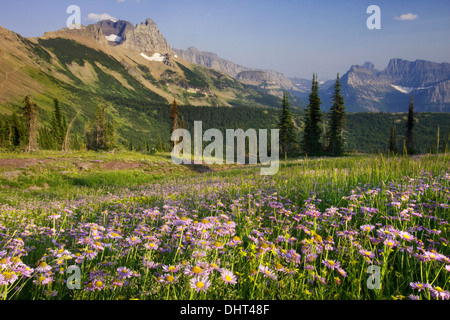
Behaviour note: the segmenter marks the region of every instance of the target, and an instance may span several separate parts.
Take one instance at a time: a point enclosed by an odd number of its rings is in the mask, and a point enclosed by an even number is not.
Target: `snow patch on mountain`
[[[108,36],[105,36],[105,37],[108,41],[113,42],[119,43],[123,40],[122,39],[121,37],[117,35],[112,34]]]
[[[150,57],[143,53],[139,54],[146,59],[150,61],[164,62],[165,58],[162,54],[158,53],[153,54],[152,57]]]
[[[415,90],[423,90],[431,88],[431,86],[425,87],[414,88],[410,87],[405,87],[394,85],[391,84],[392,87],[399,91],[403,93],[408,94]]]
[[[406,87],[405,87],[394,85],[391,84],[392,87],[399,91],[403,93],[408,94],[414,90],[416,88]]]

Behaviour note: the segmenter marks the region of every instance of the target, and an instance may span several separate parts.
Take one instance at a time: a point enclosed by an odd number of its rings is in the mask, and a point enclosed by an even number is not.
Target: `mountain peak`
[[[127,21],[123,20],[113,20],[109,19],[107,20],[103,20],[98,22],[97,24],[101,29],[107,40],[113,43],[121,44],[126,38],[126,34],[134,29],[134,25]]]
[[[156,26],[156,23],[152,20],[149,18],[147,18],[144,23],[141,23],[147,25]]]
[[[155,22],[148,18],[142,23],[137,25],[134,29],[129,31],[126,35],[126,38],[122,45],[125,47],[137,50],[142,52],[153,53],[161,53],[163,54],[171,52],[171,48],[167,41],[161,33],[158,28]]]
[[[376,69],[375,65],[371,62],[366,62],[363,64],[363,68],[364,66],[365,68],[370,70],[374,72],[378,70]]]
[[[383,73],[393,79],[394,84],[400,84],[407,87],[417,88],[430,86],[442,81],[450,79],[450,63],[438,63],[422,60],[410,61],[398,58],[395,58],[390,60],[390,61]]]
[[[196,47],[192,46],[188,48],[187,51],[192,52],[200,52]]]

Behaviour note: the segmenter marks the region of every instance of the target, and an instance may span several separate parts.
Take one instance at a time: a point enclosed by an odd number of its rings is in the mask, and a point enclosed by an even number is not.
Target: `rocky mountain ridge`
[[[252,95],[266,95],[262,101],[268,105],[277,105],[276,101],[286,89],[291,93],[295,106],[306,107],[312,80],[297,78],[288,78],[277,71],[252,69],[222,58],[215,53],[200,51],[193,47],[186,50],[173,49],[152,20],[148,18],[145,22],[135,25],[123,20],[115,21],[107,20],[77,29],[64,29],[45,33],[43,37],[26,39],[19,36],[6,36],[14,33],[5,29],[0,30],[2,45],[19,40],[10,57],[6,54],[8,47],[3,48],[2,61],[4,80],[0,85],[0,89],[10,88],[11,84],[6,82],[14,77],[12,71],[21,71],[13,64],[22,65],[27,62],[61,80],[66,82],[74,77],[85,84],[99,82],[99,74],[105,66],[96,62],[84,64],[90,58],[84,53],[71,52],[60,47],[64,41],[52,41],[59,38],[74,41],[97,51],[113,57],[122,64],[130,75],[151,90],[168,101],[177,96],[183,103],[206,104],[242,105],[236,102],[245,90]],[[341,77],[342,91],[348,112],[404,112],[413,93],[416,98],[416,111],[450,112],[450,64],[433,62],[421,60],[411,61],[396,58],[391,60],[385,70],[378,70],[373,63],[367,62],[362,65],[354,65]],[[319,84],[324,111],[328,111],[331,104],[334,80]],[[29,49],[36,56],[31,60],[29,55],[17,60],[12,57],[18,57]],[[127,88],[131,88],[123,78],[116,79]],[[61,59],[70,63],[60,63],[56,68],[53,62]],[[34,87],[42,88],[43,84],[30,81]],[[20,90],[5,91],[6,96]],[[60,55],[54,53],[58,48]],[[17,81],[23,83],[18,75]],[[28,75],[21,75],[26,80]]]
[[[282,90],[295,90],[295,87],[290,80],[283,74],[273,70],[264,70],[245,67],[220,57],[214,53],[204,51],[200,51],[194,47],[189,47],[187,50],[173,49],[175,53],[187,61],[199,65],[214,69],[218,71],[226,74],[246,84],[256,86],[268,91],[276,95],[280,95]]]
[[[347,101],[348,108],[353,111],[373,111],[396,112],[404,111],[411,95],[415,94],[415,110],[422,111],[450,112],[450,92],[449,88],[450,78],[450,63],[437,63],[421,60],[411,61],[395,58],[390,60],[388,66],[380,72],[368,61],[363,66],[355,65],[341,78],[343,94]],[[326,93],[330,96],[333,88],[329,88]]]

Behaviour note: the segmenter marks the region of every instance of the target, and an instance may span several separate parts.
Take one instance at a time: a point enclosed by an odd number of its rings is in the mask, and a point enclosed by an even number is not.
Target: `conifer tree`
[[[24,115],[28,131],[28,142],[26,147],[25,152],[31,152],[40,150],[37,142],[38,136],[38,115],[37,108],[34,102],[32,101],[31,96],[27,95],[23,101],[26,104],[23,108]]]
[[[106,123],[105,108],[100,105],[97,106],[97,111],[94,122],[94,127],[95,131],[94,133],[95,141],[95,145],[94,149],[97,150],[105,150],[106,148]]]
[[[408,116],[406,127],[405,146],[408,154],[414,154],[415,150],[414,149],[414,141],[413,130],[415,122],[414,115],[414,96],[413,94],[410,100]]]
[[[67,128],[66,121],[64,116],[62,113],[58,98],[54,98],[54,107],[52,123],[52,128],[53,134],[56,144],[57,149],[61,149],[62,145],[63,145]]]
[[[170,119],[171,117],[171,131],[172,133],[176,130],[178,129],[178,107],[176,101],[177,100],[174,100],[171,106]],[[173,141],[173,145],[174,147],[176,146],[178,142],[177,141]]]
[[[0,123],[0,148],[8,148],[9,146],[9,138],[8,140],[9,134],[9,127],[6,121],[1,120]]]
[[[117,148],[118,147],[117,142],[116,127],[116,123],[112,120],[106,122],[105,137],[105,150],[112,150]]]
[[[116,126],[114,122],[107,120],[105,108],[98,104],[96,114],[93,125],[88,121],[85,126],[86,144],[88,150],[111,150],[117,147]]]
[[[89,150],[95,150],[95,146],[96,146],[95,142],[94,133],[94,128],[92,124],[89,119],[88,119],[86,123],[85,124],[84,131],[85,135],[86,149]]]
[[[13,112],[13,113],[11,117],[10,130],[10,138],[12,147],[17,147],[21,144],[23,137],[23,132],[19,117],[18,116],[16,112]]]
[[[389,150],[392,154],[396,154],[398,153],[397,142],[396,126],[395,125],[391,127],[391,131],[389,145]]]
[[[321,132],[320,124],[322,119],[321,110],[321,103],[318,91],[319,87],[316,73],[314,74],[312,84],[312,90],[309,96],[309,103],[305,113],[304,128],[304,132],[302,142],[302,149],[305,154],[312,155],[320,155],[322,151],[322,146],[320,142]]]
[[[298,151],[298,144],[295,133],[294,126],[290,110],[289,98],[287,92],[284,92],[283,96],[281,112],[279,118],[279,125],[280,153],[283,155],[288,155]]]
[[[330,123],[328,133],[328,153],[333,156],[342,156],[344,152],[344,139],[345,117],[346,116],[345,111],[344,101],[341,95],[341,88],[340,79],[338,73],[334,89],[334,93],[332,102],[332,106],[330,109]]]

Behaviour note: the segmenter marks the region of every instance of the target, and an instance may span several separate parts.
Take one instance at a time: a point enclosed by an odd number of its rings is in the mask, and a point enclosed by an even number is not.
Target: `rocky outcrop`
[[[450,63],[436,63],[422,60],[410,61],[399,59],[391,59],[387,67],[379,72],[372,63],[366,63],[362,66],[355,65],[341,78],[342,90],[348,109],[355,112],[369,111],[406,112],[410,95],[415,94],[415,110],[421,112],[445,112],[450,110]],[[324,94],[328,96],[323,100],[329,100],[332,94],[333,88],[329,88]]]
[[[296,90],[290,79],[278,72],[271,70],[258,70],[245,67],[237,64],[225,59],[221,58],[214,53],[197,50],[195,47],[191,47],[187,50],[173,49],[174,53],[175,53],[188,62],[210,68],[226,74],[244,83],[258,86],[266,90]]]
[[[121,20],[117,21],[107,20],[102,20],[104,21],[99,21],[97,24],[101,29],[105,37],[109,37],[113,35],[118,36],[117,41],[113,41],[118,44],[123,43],[123,42],[126,38],[126,34],[130,32],[135,29],[134,25],[127,21]]]
[[[292,84],[291,80],[290,80],[282,74],[278,72],[271,70],[247,70],[239,73],[235,78],[242,82],[251,84],[259,86],[267,90],[279,89],[290,90],[294,90],[296,89]]]
[[[126,38],[122,44],[123,47],[150,54],[153,53],[159,53],[164,54],[172,52],[170,46],[167,41],[164,37],[159,30],[157,26],[151,19],[147,19],[144,23],[136,26],[136,28],[126,33]]]
[[[234,78],[241,72],[250,69],[237,64],[219,57],[215,53],[200,51],[194,47],[189,47],[187,50],[173,49],[174,54],[175,53],[183,59],[189,62],[202,66],[213,69],[226,74]]]
[[[57,37],[70,38],[70,36],[77,36],[81,37],[95,40],[103,44],[107,44],[109,42],[105,38],[101,28],[97,25],[93,25],[85,26],[81,25],[79,29],[72,29],[64,28],[54,32],[46,32],[43,37]]]
[[[391,59],[387,67],[380,74],[392,78],[393,84],[407,87],[418,88],[431,86],[443,81],[450,79],[450,63],[438,63],[422,60],[417,60],[413,62],[397,58],[395,59]]]

